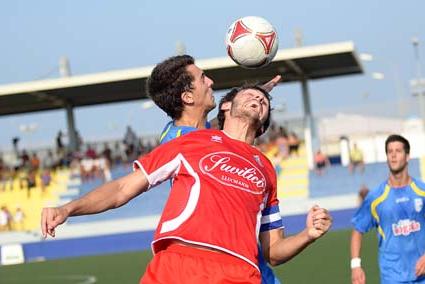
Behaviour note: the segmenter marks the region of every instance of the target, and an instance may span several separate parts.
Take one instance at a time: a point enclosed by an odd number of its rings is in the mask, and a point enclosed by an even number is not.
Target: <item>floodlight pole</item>
[[[420,115],[422,122],[422,126],[425,131],[425,104],[424,99],[425,91],[422,85],[422,79],[421,68],[419,50],[419,39],[415,37],[413,38],[412,39],[412,43],[414,48],[416,65],[416,80],[418,87],[418,97],[419,101]]]

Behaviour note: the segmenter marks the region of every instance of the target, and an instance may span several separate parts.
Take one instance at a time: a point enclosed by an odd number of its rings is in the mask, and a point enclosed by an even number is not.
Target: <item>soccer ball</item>
[[[239,19],[232,23],[227,32],[226,41],[227,53],[234,62],[243,67],[248,68],[257,68],[265,66],[270,63],[276,54],[278,49],[278,36],[273,26],[266,20],[260,17],[252,16],[248,16]]]

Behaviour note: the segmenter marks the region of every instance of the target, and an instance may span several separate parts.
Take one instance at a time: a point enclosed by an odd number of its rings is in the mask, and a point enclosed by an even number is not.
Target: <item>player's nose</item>
[[[207,77],[208,79],[208,83],[209,87],[212,87],[214,85],[214,81],[209,77]]]

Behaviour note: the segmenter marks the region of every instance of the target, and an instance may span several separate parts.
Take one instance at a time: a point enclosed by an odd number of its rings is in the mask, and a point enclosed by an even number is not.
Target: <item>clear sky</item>
[[[353,1],[330,0],[266,1],[238,0],[192,1],[135,0],[131,1],[80,0],[66,1],[15,1],[0,1],[0,84],[15,83],[59,76],[58,67],[59,58],[64,55],[69,57],[72,74],[77,75],[144,66],[155,64],[174,54],[177,41],[183,41],[188,53],[197,58],[221,57],[226,55],[224,40],[226,29],[235,19],[250,15],[261,16],[270,21],[278,31],[280,48],[291,48],[295,46],[294,33],[295,29],[302,30],[304,45],[323,44],[350,40],[354,42],[358,53],[373,54],[374,61],[363,63],[367,74],[328,80],[313,81],[309,84],[312,100],[313,114],[330,114],[340,111],[364,112],[389,116],[409,116],[417,114],[417,105],[410,95],[408,80],[414,77],[416,73],[414,54],[411,38],[416,35],[420,40],[420,54],[422,58],[422,73],[425,73],[425,21],[423,15],[425,4],[424,0],[394,1],[361,0]],[[168,118],[157,108],[143,109],[141,102],[135,102],[75,109],[76,125],[83,137],[87,141],[109,138],[121,138],[124,134],[126,125],[131,125],[138,134],[154,134],[159,132]],[[10,148],[10,141],[13,136],[21,136],[21,146],[53,145],[57,130],[66,130],[64,110],[47,112],[0,117],[0,152]],[[287,111],[280,116],[302,116],[301,90],[297,83],[275,89],[273,93],[275,106],[284,103]],[[385,74],[385,80],[372,80],[371,72],[381,72]],[[24,127],[32,124],[37,126],[34,132],[21,132]],[[400,110],[394,102],[405,101],[408,105]]]

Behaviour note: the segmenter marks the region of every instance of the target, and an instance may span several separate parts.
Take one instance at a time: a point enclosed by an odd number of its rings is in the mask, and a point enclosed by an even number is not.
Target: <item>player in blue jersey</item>
[[[408,175],[408,166],[410,147],[408,140],[399,135],[390,135],[385,142],[385,148],[389,170],[389,178],[368,194],[352,220],[354,228],[351,240],[351,267],[353,284],[361,284],[366,283],[366,275],[361,266],[360,252],[362,241],[362,234],[376,227],[379,244],[379,262],[381,283],[385,284],[406,283],[425,283],[425,209],[423,205],[425,197],[425,184]]]
[[[160,136],[160,143],[163,144],[175,138],[195,130],[201,129],[210,128],[211,126],[207,119],[208,114],[216,105],[213,95],[212,87],[214,82],[198,67],[196,66],[193,58],[187,55],[172,57],[158,64],[153,70],[147,82],[147,92],[154,102],[172,119],[164,128]],[[262,257],[260,255],[259,262],[263,284],[280,284],[279,280],[274,276],[273,272]],[[282,76],[277,76],[261,87],[269,92],[280,80]]]

